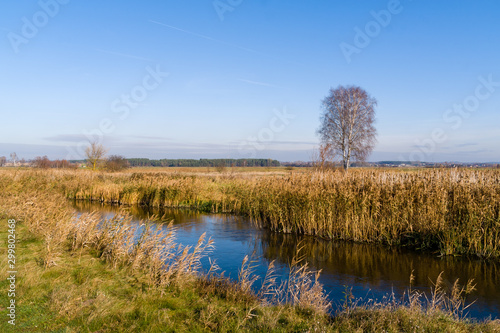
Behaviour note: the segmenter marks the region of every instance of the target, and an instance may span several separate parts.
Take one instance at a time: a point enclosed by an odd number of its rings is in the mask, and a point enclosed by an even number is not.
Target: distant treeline
[[[128,161],[131,167],[139,166],[164,167],[233,167],[261,167],[280,166],[280,161],[269,159],[201,159],[197,160],[193,159],[168,159],[152,160],[145,158],[129,158]]]

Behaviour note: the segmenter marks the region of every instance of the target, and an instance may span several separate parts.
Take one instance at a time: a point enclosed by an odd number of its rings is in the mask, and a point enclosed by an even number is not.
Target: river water
[[[288,264],[296,252],[297,246],[302,246],[305,259],[313,269],[321,269],[320,281],[324,286],[334,310],[339,308],[345,299],[346,288],[350,289],[355,298],[381,300],[391,294],[399,299],[410,286],[409,282],[411,271],[415,277],[412,288],[425,292],[429,291],[441,271],[446,283],[450,285],[458,278],[460,284],[465,284],[469,279],[473,279],[477,289],[466,300],[474,303],[467,309],[469,317],[483,319],[490,316],[494,319],[500,318],[500,263],[460,257],[439,257],[435,255],[377,245],[335,241],[326,241],[305,236],[284,235],[258,229],[246,218],[229,215],[199,213],[188,210],[174,209],[154,210],[136,206],[125,208],[133,216],[135,221],[147,220],[151,214],[163,215],[163,221],[173,220],[176,231],[176,242],[185,245],[195,245],[203,232],[215,241],[215,250],[208,256],[217,263],[225,275],[236,280],[243,259],[247,254],[255,260],[255,275],[264,276],[270,261],[275,260],[282,278],[286,277]],[[115,206],[78,201],[73,204],[78,212],[99,211],[104,218],[119,213],[120,208]],[[209,268],[208,258],[204,262],[204,269]],[[259,279],[254,287],[259,288]]]

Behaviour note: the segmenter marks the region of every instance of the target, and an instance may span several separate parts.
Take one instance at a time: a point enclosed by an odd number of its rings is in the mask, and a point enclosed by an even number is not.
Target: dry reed
[[[50,177],[52,186],[60,189],[68,198],[131,205],[135,204],[158,207],[188,207],[203,211],[242,214],[250,216],[257,224],[278,232],[314,235],[322,238],[384,243],[390,245],[402,245],[423,250],[437,251],[442,255],[472,255],[484,258],[500,258],[500,171],[489,169],[419,169],[411,171],[388,169],[361,169],[346,173],[339,171],[309,171],[249,177],[243,173],[220,175],[172,172],[144,172],[107,174],[77,171],[45,171],[44,177]]]

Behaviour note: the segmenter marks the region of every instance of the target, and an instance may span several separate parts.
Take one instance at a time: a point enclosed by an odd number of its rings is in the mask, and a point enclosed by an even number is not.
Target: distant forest
[[[168,159],[152,160],[145,158],[129,158],[128,161],[131,167],[141,166],[162,167],[222,167],[220,166],[231,167],[233,166],[238,167],[271,167],[280,166],[280,161],[269,159],[201,159],[197,160],[193,159]]]

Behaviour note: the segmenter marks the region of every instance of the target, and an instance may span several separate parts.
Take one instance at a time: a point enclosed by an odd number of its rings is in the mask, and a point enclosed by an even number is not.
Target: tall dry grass
[[[261,287],[256,294],[264,303],[268,304],[283,305],[287,304],[297,306],[301,308],[313,310],[317,313],[327,313],[331,307],[322,285],[318,280],[320,275],[320,271],[311,270],[305,259],[302,246],[298,246],[288,265],[288,274],[285,279],[279,282],[275,264],[275,260],[270,262],[262,283]],[[242,291],[247,292],[251,291],[252,286],[259,277],[253,274],[254,265],[252,260],[247,255],[243,260],[238,279],[238,286]]]
[[[359,170],[347,174],[339,172],[315,173],[286,177],[279,181],[264,179],[256,186],[257,197],[251,215],[261,219],[264,225],[276,231],[317,235],[323,238],[381,242],[389,244],[402,244],[422,249],[438,250],[442,255],[459,254],[472,254],[481,257],[498,257],[500,253],[500,172],[495,170],[459,170],[441,169],[410,172],[368,170]]]
[[[346,173],[339,171],[315,171],[293,172],[284,174],[248,175],[241,173],[219,175],[172,172],[135,172],[112,174],[72,171],[47,171],[43,177],[53,178],[53,186],[63,191],[68,198],[131,205],[135,204],[159,207],[187,207],[209,212],[244,214],[249,216],[258,224],[277,232],[313,235],[323,238],[402,245],[418,249],[436,251],[442,255],[472,255],[484,258],[498,258],[500,254],[500,171],[489,169],[420,169],[409,171],[390,169],[361,169]]]
[[[320,315],[325,315],[328,308],[328,304],[321,285],[317,280],[318,274],[311,271],[307,265],[296,259],[292,264],[290,278],[293,283],[276,286],[270,284],[276,280],[267,278],[266,291],[254,292],[252,288],[253,283],[258,277],[253,276],[252,269],[247,257],[243,262],[238,281],[232,281],[217,273],[215,263],[208,273],[203,272],[201,261],[208,256],[214,248],[214,242],[203,234],[195,246],[178,244],[175,240],[175,229],[172,223],[165,225],[158,223],[132,223],[132,217],[125,211],[110,218],[103,218],[95,213],[85,213],[77,216],[61,193],[56,191],[54,187],[67,185],[61,181],[68,180],[66,173],[44,174],[36,171],[0,175],[0,190],[7,194],[0,199],[0,213],[10,216],[14,216],[27,226],[30,232],[44,239],[46,251],[40,254],[40,264],[47,269],[58,264],[58,259],[64,251],[77,256],[85,251],[90,252],[107,263],[113,268],[128,269],[132,272],[145,274],[148,278],[149,287],[161,290],[173,286],[180,288],[197,283],[214,290],[218,293],[230,294],[233,299],[246,298],[259,301],[263,305],[269,304],[269,300],[276,300],[270,303],[280,305],[289,304],[313,311]],[[274,273],[272,264],[268,277]],[[315,275],[315,281],[311,280],[310,275]]]

